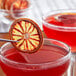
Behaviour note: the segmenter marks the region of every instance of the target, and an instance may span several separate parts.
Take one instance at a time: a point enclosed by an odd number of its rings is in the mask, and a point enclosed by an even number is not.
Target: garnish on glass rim
[[[43,38],[41,30],[37,24],[33,21],[31,19],[25,18],[21,18],[16,20],[15,20],[11,27],[9,32],[10,34],[10,39],[13,40],[20,41],[18,42],[12,42],[13,46],[18,49],[18,50],[23,52],[32,53],[38,51],[38,50],[41,46],[43,42]]]
[[[0,4],[1,9],[10,10],[12,6],[13,10],[19,10],[27,8],[29,5],[29,1],[27,0],[0,0],[0,2],[1,6]]]
[[[0,9],[6,10],[5,14],[6,13],[8,13],[5,17],[10,20],[14,20],[18,17],[21,17],[25,15],[24,11],[25,13],[27,9],[30,8],[30,4],[31,5],[29,0],[0,0]]]
[[[16,0],[16,1],[12,3],[10,10],[11,16],[14,18],[24,16],[27,11],[26,11],[30,6],[30,2],[27,0]],[[25,12],[25,13],[24,14],[24,12]]]
[[[54,17],[54,18],[60,22],[63,20],[67,20],[75,18],[76,20],[76,13],[72,13],[66,12],[68,13],[61,13]]]
[[[28,8],[29,4],[30,3],[26,0],[18,0],[12,3],[14,4],[11,5],[11,9],[14,10],[20,10]]]

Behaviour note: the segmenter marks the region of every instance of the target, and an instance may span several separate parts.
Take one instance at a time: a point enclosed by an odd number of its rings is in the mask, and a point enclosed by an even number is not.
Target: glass
[[[29,11],[32,7],[32,5],[30,1],[28,0],[27,1],[29,2],[29,6],[25,9],[19,10],[10,10],[0,9],[0,20],[1,18],[0,23],[0,33],[5,33],[9,31],[10,26],[14,20],[19,18],[23,18],[27,17],[27,15]],[[12,9],[12,4],[11,7]]]
[[[29,76],[43,76],[41,75],[46,76],[62,76],[67,70],[69,66],[70,62],[71,53],[70,52],[70,47],[66,44],[60,41],[52,39],[44,38],[44,42],[43,45],[38,52],[32,54],[22,53],[18,51],[13,47],[11,43],[7,43],[2,46],[1,49],[0,53],[1,57],[0,55],[1,61],[1,66],[6,75],[7,76],[26,76],[24,75]]]
[[[71,52],[74,53],[76,52],[76,38],[75,33],[76,35],[76,9],[70,9],[66,10],[67,9],[63,10],[57,10],[48,12],[47,14],[43,16],[43,28],[45,33],[48,38],[51,38],[59,40],[66,43],[67,44],[71,47]],[[58,14],[62,14],[63,12],[64,14],[67,13],[74,13],[75,15],[72,15],[74,16],[70,18],[73,18],[69,21],[68,19],[64,19],[65,22],[63,26],[62,24],[57,22],[51,23],[50,21],[50,17],[51,17]],[[47,20],[48,17],[48,22]]]

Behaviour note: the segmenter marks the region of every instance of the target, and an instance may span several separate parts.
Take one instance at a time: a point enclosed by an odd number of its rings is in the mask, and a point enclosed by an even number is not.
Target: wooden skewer
[[[15,40],[14,40],[2,39],[0,37],[0,41],[9,42],[20,42]]]

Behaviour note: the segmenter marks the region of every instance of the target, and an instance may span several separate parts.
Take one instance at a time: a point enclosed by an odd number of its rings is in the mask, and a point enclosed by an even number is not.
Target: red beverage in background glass
[[[70,63],[70,54],[69,47],[65,44],[59,41],[51,39],[44,39],[44,44],[41,49],[37,52],[33,54],[21,53],[14,48],[10,43],[6,43],[1,49],[1,66],[6,75],[7,76],[26,76],[24,75],[29,76],[43,76],[41,75],[46,76],[62,76],[66,71],[67,70]]]
[[[76,35],[75,37],[76,33],[76,12],[75,14],[76,11],[74,10],[63,10],[59,11],[55,11],[51,12],[45,16],[44,15],[43,24],[43,29],[47,37],[50,38],[56,39],[66,43],[67,44],[71,47],[72,54],[73,53],[75,53],[76,51]]]

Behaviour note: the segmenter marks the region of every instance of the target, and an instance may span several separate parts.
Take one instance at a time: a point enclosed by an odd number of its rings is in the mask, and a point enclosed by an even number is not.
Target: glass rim
[[[65,43],[58,40],[46,38],[43,39],[46,40],[51,40],[56,41],[66,46],[67,48],[68,46],[68,53],[64,56],[56,60],[43,63],[39,63],[35,64],[34,62],[34,64],[28,63],[17,62],[9,59],[3,56],[1,53],[2,48],[9,44],[12,44],[9,42],[5,43],[1,48],[0,50],[0,54],[1,58],[2,58],[8,62],[16,64],[24,65],[28,66],[29,64],[29,66],[34,65],[32,66],[37,65],[35,66],[40,65],[44,65],[53,64],[54,65],[55,63],[55,66],[57,61],[58,63],[58,60],[60,64],[62,62],[59,61],[63,60],[64,60],[69,56],[71,55],[70,47]],[[55,43],[54,45],[56,46]],[[58,47],[60,47],[59,45]]]
[[[59,26],[52,24],[49,23],[45,21],[46,17],[51,16],[51,13],[54,12],[55,12],[56,15],[58,11],[63,13],[63,12],[76,11],[76,9],[57,9],[59,10],[55,10],[47,11],[49,12],[45,13],[45,15],[43,15],[42,19],[43,23],[47,24],[49,27],[57,28],[66,29],[64,30],[68,29],[66,30],[72,30],[72,29],[76,31],[76,27],[71,27],[63,26]],[[53,13],[52,15],[54,15]],[[48,16],[48,14],[49,14],[49,15]]]

